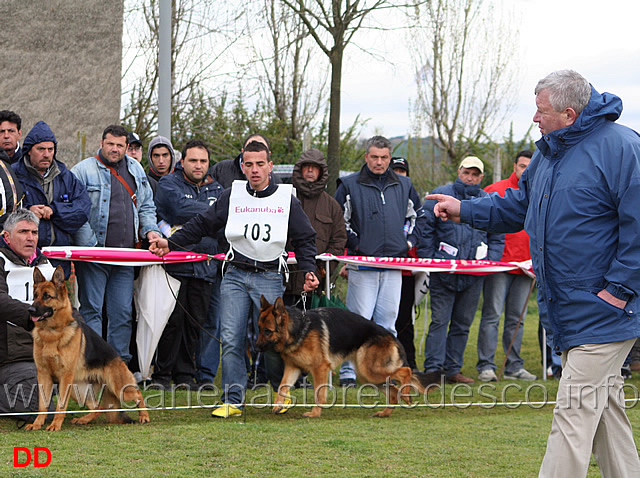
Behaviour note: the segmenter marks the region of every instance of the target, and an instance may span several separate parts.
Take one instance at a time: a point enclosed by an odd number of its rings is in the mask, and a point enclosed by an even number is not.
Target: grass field
[[[390,419],[375,419],[369,406],[382,398],[373,396],[359,397],[352,389],[319,419],[302,419],[305,408],[299,406],[280,416],[271,415],[268,408],[248,407],[247,416],[213,420],[208,409],[197,408],[197,395],[181,391],[173,395],[150,391],[145,392],[149,407],[157,407],[164,402],[166,409],[150,411],[152,423],[144,425],[111,426],[102,418],[85,427],[71,425],[68,417],[60,433],[30,432],[17,429],[14,421],[0,418],[0,476],[93,477],[126,477],[130,476],[169,477],[217,476],[228,477],[264,476],[417,477],[461,477],[512,478],[536,476],[545,448],[554,406],[538,403],[554,400],[557,385],[555,381],[517,382],[503,380],[497,383],[454,388],[449,385],[427,397],[432,407],[419,406],[413,409],[396,409]],[[526,368],[537,374],[541,373],[537,334],[537,308],[532,300],[525,326],[523,351]],[[51,464],[44,468],[13,468],[13,453],[16,446],[28,448],[47,447],[51,452]],[[473,326],[465,356],[464,374],[475,378],[476,341],[479,316]],[[627,411],[634,427],[636,442],[640,444],[640,407],[634,406]],[[269,397],[261,390],[247,396],[257,404],[265,403]],[[205,406],[215,403],[217,397],[209,392],[199,400]],[[631,393],[640,385],[640,374],[627,382]],[[422,337],[424,319],[422,313],[417,322],[417,343]],[[601,476],[593,462],[588,477]],[[304,402],[304,390],[294,392],[298,402]],[[497,357],[499,367],[504,357],[500,350]],[[535,401],[535,405],[517,404],[526,400]],[[311,403],[310,391],[306,402]],[[478,402],[485,406],[470,405]]]

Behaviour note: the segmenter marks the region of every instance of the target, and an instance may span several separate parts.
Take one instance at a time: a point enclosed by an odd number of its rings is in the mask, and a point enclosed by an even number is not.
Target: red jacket
[[[516,233],[509,233],[505,234],[505,242],[503,254],[501,262],[522,262],[530,259],[529,242],[529,235],[523,230]],[[511,188],[518,189],[518,180],[514,172],[510,177],[492,184],[486,187],[485,191],[489,193],[496,192],[503,197],[506,189]],[[510,272],[518,274],[524,274],[518,269]]]

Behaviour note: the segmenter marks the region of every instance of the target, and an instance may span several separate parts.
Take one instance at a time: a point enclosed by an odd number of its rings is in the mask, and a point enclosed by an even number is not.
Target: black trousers
[[[153,380],[164,381],[169,381],[173,378],[176,383],[189,382],[194,382],[196,368],[195,361],[195,353],[200,334],[200,327],[204,322],[207,316],[212,284],[201,279],[174,276],[180,281],[180,289],[177,302],[165,328],[158,344],[156,360],[153,375]]]
[[[415,279],[413,275],[402,275],[402,282],[401,297],[398,314],[395,326],[397,333],[397,338],[403,346],[405,350],[409,366],[413,369],[417,369],[415,357],[414,334],[414,327],[412,319],[412,311],[414,306],[415,294]]]

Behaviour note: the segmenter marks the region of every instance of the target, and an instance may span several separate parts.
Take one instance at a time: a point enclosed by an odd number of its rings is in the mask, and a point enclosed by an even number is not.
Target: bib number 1
[[[265,224],[261,225],[256,223],[252,225],[245,224],[244,229],[244,239],[250,239],[254,241],[262,240],[264,242],[269,242],[271,238],[271,224]]]

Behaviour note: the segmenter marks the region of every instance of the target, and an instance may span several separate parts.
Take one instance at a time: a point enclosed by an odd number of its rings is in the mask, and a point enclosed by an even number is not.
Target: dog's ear
[[[265,297],[264,295],[261,295],[260,302],[261,309],[265,309],[269,307],[271,305]]]
[[[37,284],[46,280],[42,273],[40,271],[38,267],[35,267],[33,273],[34,284]]]
[[[56,268],[52,277],[52,280],[56,286],[57,287],[59,287],[64,284],[65,279],[64,274],[64,270],[59,264]]]
[[[284,303],[282,297],[277,297],[274,303],[274,308],[275,312],[281,314],[285,312],[286,312],[285,304]]]
[[[274,303],[274,310],[273,312],[276,319],[276,323],[281,327],[284,327],[289,317],[284,303],[282,298],[278,297]]]

